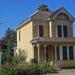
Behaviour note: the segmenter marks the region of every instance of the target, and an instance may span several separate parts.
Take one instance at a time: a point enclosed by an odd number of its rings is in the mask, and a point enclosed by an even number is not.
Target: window
[[[59,46],[56,47],[56,48],[57,60],[60,60],[60,53]]]
[[[62,37],[62,29],[61,25],[58,25],[57,28],[58,32],[57,30],[58,33],[58,37]]]
[[[58,25],[57,28],[57,33],[58,37],[67,37],[68,33],[67,35],[67,26],[65,25]]]
[[[43,25],[39,25],[39,37],[43,37]]]
[[[19,42],[20,40],[20,29],[19,31]]]
[[[69,60],[73,60],[74,59],[73,56],[74,58],[73,51],[73,46],[69,46]]]
[[[67,46],[63,46],[63,60],[67,60]]]
[[[63,26],[63,37],[67,37],[67,26]]]

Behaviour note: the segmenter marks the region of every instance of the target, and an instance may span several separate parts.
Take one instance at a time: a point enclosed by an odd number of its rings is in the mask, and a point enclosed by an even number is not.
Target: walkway
[[[73,70],[65,70],[61,71],[56,75],[75,75],[75,69]]]

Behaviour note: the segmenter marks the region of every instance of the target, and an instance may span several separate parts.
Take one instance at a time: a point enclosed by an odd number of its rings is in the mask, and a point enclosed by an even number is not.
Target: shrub
[[[20,64],[15,63],[11,62],[13,63],[8,63],[2,66],[1,71],[1,75],[34,75],[32,74],[37,75],[38,75],[46,73],[50,73],[57,72],[57,71],[54,66],[54,64],[44,62],[44,63],[35,64],[33,63],[30,64],[26,63],[18,63]]]
[[[35,59],[33,59],[32,58],[31,63],[37,64],[39,62]]]

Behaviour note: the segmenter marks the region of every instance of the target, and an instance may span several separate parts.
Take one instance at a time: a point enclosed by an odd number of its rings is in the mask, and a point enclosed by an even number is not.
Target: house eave
[[[15,29],[17,30],[22,27],[26,24],[30,22],[35,14],[39,12],[38,10],[36,11],[25,20],[24,22],[20,23],[20,25]]]
[[[22,27],[26,24],[30,22],[31,20],[31,18],[28,19],[19,25],[16,29],[17,30]]]
[[[57,38],[45,37],[37,37],[31,40],[32,45],[33,44],[38,44],[36,43],[43,44],[54,44],[52,45],[56,44],[60,44],[58,45],[63,44],[75,44],[75,38]]]

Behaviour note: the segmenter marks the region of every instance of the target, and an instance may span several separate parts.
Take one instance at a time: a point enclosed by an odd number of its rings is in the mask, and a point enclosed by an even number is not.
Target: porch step
[[[62,67],[60,68],[62,69],[75,69],[75,66],[64,66]]]

